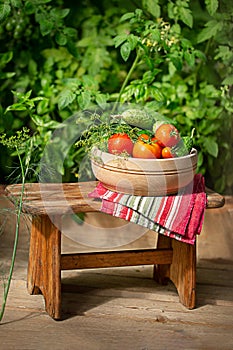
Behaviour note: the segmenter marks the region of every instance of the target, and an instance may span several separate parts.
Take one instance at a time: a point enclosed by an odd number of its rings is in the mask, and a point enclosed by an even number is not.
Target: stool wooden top
[[[26,183],[25,185],[23,199],[23,212],[34,215],[57,214],[64,214],[86,212],[95,212],[100,210],[101,205],[100,201],[88,197],[89,193],[94,190],[98,182],[94,181],[88,181],[90,182],[66,183]],[[207,208],[215,208],[222,207],[225,201],[223,196],[207,188],[206,190],[207,196]],[[12,185],[8,185],[5,190],[7,196],[13,203],[17,202],[21,194],[22,186],[21,184],[14,184]]]

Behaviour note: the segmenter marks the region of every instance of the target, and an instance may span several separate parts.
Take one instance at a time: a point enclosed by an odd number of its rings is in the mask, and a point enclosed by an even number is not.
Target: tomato
[[[155,137],[158,141],[161,146],[166,147],[171,147],[175,145],[179,142],[180,138],[179,132],[175,126],[171,124],[162,124],[162,125],[158,127],[158,128],[155,132]]]
[[[143,141],[141,135],[138,140],[134,145],[132,154],[134,158],[141,158],[148,159],[161,158],[161,152],[162,150],[160,146],[155,140],[151,142],[145,142]]]
[[[139,135],[138,140],[140,140],[144,142],[148,141],[150,138],[150,136],[148,134],[144,133],[143,133]]]
[[[154,146],[154,144],[158,144],[159,146],[159,143],[156,137],[152,137],[151,140],[151,142]]]
[[[125,152],[129,155],[132,155],[132,152],[134,144],[133,143],[130,137],[125,133],[116,133],[118,134],[113,134],[108,140],[108,152],[112,154],[120,154]]]
[[[173,158],[174,156],[171,151],[171,148],[169,147],[164,147],[162,150],[162,158]]]

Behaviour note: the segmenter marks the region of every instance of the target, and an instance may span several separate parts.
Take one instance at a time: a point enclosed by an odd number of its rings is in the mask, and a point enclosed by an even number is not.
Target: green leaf
[[[53,8],[50,13],[51,13],[52,16],[58,19],[60,19],[64,18],[69,14],[70,10],[71,9],[66,8],[68,9],[65,9]]]
[[[184,53],[184,57],[189,66],[193,67],[195,64],[195,57],[194,52],[186,51]]]
[[[157,69],[155,69],[155,71],[154,69],[152,73],[152,71],[148,71],[143,74],[142,82],[146,84],[151,84],[153,82],[154,78],[161,70]],[[140,84],[140,79],[139,82]]]
[[[18,8],[20,8],[22,5],[22,1],[20,0],[10,0],[12,6]]]
[[[222,59],[224,61],[226,61],[231,60],[232,56],[232,50],[230,50],[229,46],[223,45],[219,45],[216,51],[217,53],[214,58],[215,60]]]
[[[130,46],[131,51],[134,50],[137,45],[138,41],[138,37],[132,34],[131,33],[128,37],[128,42]]]
[[[130,55],[131,51],[130,43],[128,42],[126,42],[121,46],[120,51],[121,55],[124,61],[127,61]]]
[[[180,20],[184,23],[191,28],[193,27],[193,17],[191,12],[189,8],[181,7],[179,9],[180,16]]]
[[[133,16],[134,18],[134,13],[133,12],[129,12],[125,14],[120,18],[120,22],[121,22],[131,19]]]
[[[209,137],[210,138],[205,138],[204,142],[204,146],[207,152],[214,157],[217,158],[218,154],[218,143],[217,145],[216,141]]]
[[[46,99],[45,98],[40,96],[38,96],[36,97],[31,99],[32,102],[42,101]]]
[[[96,101],[99,106],[104,109],[106,107],[107,97],[105,94],[98,93],[96,96]]]
[[[71,27],[66,27],[63,29],[63,33],[68,36],[72,38],[72,37],[76,37],[77,33],[78,33],[76,29]]]
[[[9,51],[5,53],[0,53],[0,65],[1,67],[5,67],[6,64],[12,60],[13,56],[13,51]]]
[[[206,27],[198,34],[197,38],[197,42],[200,43],[209,39],[217,34],[217,32],[221,30],[223,26],[223,22],[219,22],[215,20],[212,20],[206,23]]]
[[[74,92],[69,89],[65,89],[60,93],[58,101],[58,106],[59,110],[61,110],[65,108],[74,101],[74,100],[76,96]]]
[[[32,92],[32,90],[27,91],[26,93],[18,91],[12,91],[13,94],[17,99],[20,103],[21,104],[25,103],[26,101],[27,105],[30,101],[30,97]]]
[[[158,3],[158,0],[143,0],[142,5],[147,11],[155,17],[158,18],[160,17],[161,13],[160,7]]]
[[[121,35],[117,35],[113,40],[115,44],[115,48],[119,47],[123,42],[127,40],[128,35],[127,34],[123,34]]]
[[[16,91],[16,95],[23,98],[23,100],[26,100],[30,98],[32,93],[32,90],[28,90],[30,91],[26,92],[26,94],[20,93],[18,94]]]
[[[154,29],[152,30],[151,31],[151,38],[154,42],[155,41],[159,42],[161,38],[160,31],[159,29]]]
[[[0,4],[0,23],[1,23],[7,18],[11,11],[11,6],[9,4],[5,3],[6,4]]]
[[[222,85],[233,85],[233,75],[231,75],[227,77],[222,81]]]
[[[89,107],[90,106],[91,98],[91,93],[88,91],[84,91],[78,96],[77,101],[78,99],[78,103],[81,109],[85,109]]]
[[[32,115],[34,116],[31,116],[32,121],[38,126],[44,128],[51,128],[55,129],[59,127],[60,125],[61,124],[56,121],[52,120],[47,120],[41,116],[36,115]]]
[[[174,19],[175,18],[174,7],[174,3],[170,1],[169,1],[167,5],[167,8],[168,16],[170,19]]]
[[[138,8],[135,10],[135,15],[138,20],[140,20],[143,14],[143,13],[142,9]]]
[[[90,75],[85,75],[82,77],[84,89],[87,88],[89,90],[97,90],[98,88],[98,83],[95,78],[96,77],[94,77]]]
[[[157,102],[164,102],[165,100],[165,98],[161,91],[156,87],[152,86],[150,92],[151,90],[151,93],[154,98]]]
[[[212,17],[216,12],[218,8],[219,4],[219,1],[217,0],[205,0],[205,2],[207,10]]]
[[[8,72],[4,73],[0,72],[0,79],[9,79],[15,76],[17,74],[14,72]]]
[[[63,46],[67,44],[67,38],[65,34],[61,32],[57,32],[55,38],[57,44]]]
[[[53,29],[53,25],[52,21],[47,20],[42,17],[39,18],[40,29],[42,36],[48,35],[52,30]]]
[[[40,101],[37,106],[37,112],[40,116],[41,115],[45,114],[48,110],[48,101],[49,103],[48,99],[44,99]]]
[[[30,1],[26,1],[25,6],[24,4],[25,12],[25,13],[29,15],[32,14],[36,12],[36,4]]]
[[[181,44],[183,48],[187,50],[188,49],[190,49],[192,45],[190,41],[191,40],[185,39],[187,38],[182,38],[181,40]]]
[[[36,76],[37,74],[37,64],[35,60],[31,59],[30,58],[28,65],[28,71],[31,76]]]
[[[7,107],[6,111],[4,112],[7,113],[9,111],[20,111],[27,110],[27,107],[20,103],[16,103],[12,105]]]
[[[195,50],[194,53],[195,51],[195,55],[198,59],[199,58],[204,61],[206,61],[206,57],[205,53],[199,50]]]
[[[78,41],[77,46],[80,47],[86,47],[93,46],[93,42],[94,38],[90,36],[91,37],[86,37]]]
[[[177,70],[180,71],[182,68],[182,59],[176,54],[172,54],[174,55],[168,55],[169,58],[170,56],[171,61]]]

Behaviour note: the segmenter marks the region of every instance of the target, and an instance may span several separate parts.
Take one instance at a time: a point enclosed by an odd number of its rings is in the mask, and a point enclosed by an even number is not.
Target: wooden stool
[[[148,249],[66,254],[61,254],[61,232],[60,228],[61,216],[65,214],[99,212],[101,203],[87,196],[94,189],[97,184],[94,180],[93,182],[54,184],[26,184],[24,193],[23,206],[23,212],[32,215],[32,221],[28,267],[27,286],[30,294],[37,294],[42,293],[45,301],[45,309],[50,316],[55,319],[61,319],[61,270],[100,268],[143,265],[154,265],[154,279],[159,283],[165,284],[169,278],[176,286],[179,296],[180,302],[189,309],[193,309],[195,305],[196,287],[196,246],[187,244],[162,235],[158,236],[157,249]],[[22,185],[7,185],[6,190],[8,197],[12,202],[17,203],[21,193]],[[208,196],[208,208],[219,207],[224,204],[224,198],[212,191]]]

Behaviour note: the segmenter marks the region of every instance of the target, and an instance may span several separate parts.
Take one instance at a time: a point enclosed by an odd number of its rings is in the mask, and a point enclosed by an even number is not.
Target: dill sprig
[[[141,130],[140,128],[131,126],[125,123],[120,119],[119,122],[113,115],[109,122],[103,122],[99,119],[97,119],[86,129],[84,131],[81,135],[80,139],[75,143],[76,147],[84,149],[86,153],[90,153],[94,146],[98,148],[103,151],[107,151],[107,142],[111,135],[118,133],[124,133],[128,134],[130,138],[134,141],[137,139],[139,134],[140,134]]]
[[[15,134],[13,136],[7,137],[7,135],[5,133],[0,135],[0,143],[9,148],[12,149],[12,148],[17,149],[15,148],[19,149],[23,144],[24,147],[25,142],[30,138],[29,134],[30,130],[28,128],[24,127],[23,126],[22,130],[17,130]]]

